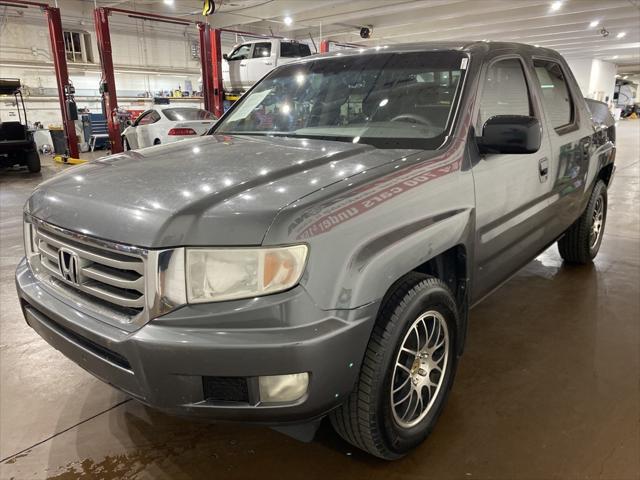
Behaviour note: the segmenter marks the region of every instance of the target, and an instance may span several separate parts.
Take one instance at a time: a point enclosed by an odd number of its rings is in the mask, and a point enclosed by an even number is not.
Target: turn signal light
[[[197,135],[196,131],[191,128],[173,128],[169,130],[168,135],[182,136],[185,135]]]

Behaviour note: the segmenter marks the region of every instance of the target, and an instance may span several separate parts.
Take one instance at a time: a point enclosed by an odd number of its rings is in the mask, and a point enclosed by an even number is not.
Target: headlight
[[[254,297],[287,290],[297,284],[303,272],[308,250],[306,245],[295,245],[295,246],[276,248],[239,248],[217,249],[186,249],[187,277],[187,299],[189,303],[198,303]]]

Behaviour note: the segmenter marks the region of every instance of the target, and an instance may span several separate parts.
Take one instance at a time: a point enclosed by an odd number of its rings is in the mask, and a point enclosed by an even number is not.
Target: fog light
[[[270,376],[263,376],[259,377],[259,390],[261,402],[289,402],[297,400],[303,396],[307,391],[309,378],[308,373],[304,373]]]

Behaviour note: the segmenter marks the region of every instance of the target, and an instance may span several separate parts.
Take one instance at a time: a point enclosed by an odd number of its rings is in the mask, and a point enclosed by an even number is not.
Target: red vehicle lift
[[[344,43],[331,40],[322,40],[320,44],[320,48],[319,53],[328,53],[330,50],[330,46],[333,45],[344,48],[367,48],[366,46],[357,44],[349,43]]]
[[[77,135],[75,129],[75,119],[71,118],[70,107],[74,107],[75,103],[73,99],[73,88],[69,80],[62,26],[61,21],[60,10],[56,7],[52,7],[45,3],[20,0],[1,0],[0,5],[22,8],[35,7],[39,7],[45,14],[47,18],[53,60],[64,130],[67,146],[67,152],[71,159],[78,159],[79,155]]]
[[[260,38],[274,38],[270,36],[223,28],[213,28],[207,23],[174,18],[167,16],[111,7],[99,7],[94,10],[94,19],[102,71],[102,81],[101,90],[104,96],[109,136],[112,153],[118,153],[123,150],[119,126],[116,115],[118,107],[109,26],[109,15],[113,13],[123,14],[133,18],[186,26],[191,25],[196,25],[199,32],[203,92],[205,109],[212,112],[218,119],[224,112],[224,97],[222,73],[222,56],[221,33],[225,32]]]
[[[217,117],[222,116],[224,96],[222,85],[222,61],[220,37],[221,29],[215,29],[202,22],[195,22],[161,15],[109,7],[102,7],[94,9],[94,19],[102,71],[102,81],[101,90],[104,95],[108,129],[112,153],[118,153],[123,150],[119,126],[116,115],[118,107],[109,26],[109,15],[113,13],[124,14],[131,18],[139,19],[186,26],[191,25],[197,25],[199,31],[203,92],[205,109],[209,110]]]

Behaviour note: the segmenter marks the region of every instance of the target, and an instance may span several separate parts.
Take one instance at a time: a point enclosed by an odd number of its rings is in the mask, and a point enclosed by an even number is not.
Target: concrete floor
[[[618,170],[609,195],[609,218],[602,248],[593,267],[564,267],[554,245],[472,312],[467,346],[449,402],[431,437],[416,452],[392,464],[369,457],[341,441],[325,424],[312,444],[303,444],[268,429],[228,425],[210,425],[165,416],[139,404],[97,380],[47,345],[23,322],[13,286],[14,268],[22,254],[21,208],[34,185],[64,167],[47,162],[40,177],[13,170],[0,174],[0,374],[0,478],[104,478],[168,479],[189,478],[388,478],[575,479],[579,478],[640,479],[640,121],[629,121],[619,124]]]

